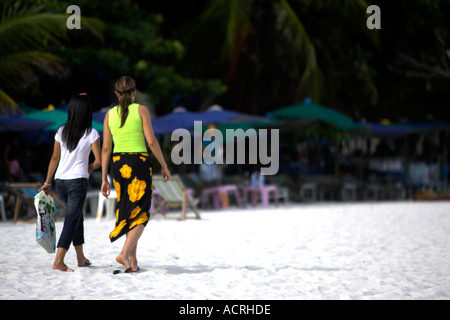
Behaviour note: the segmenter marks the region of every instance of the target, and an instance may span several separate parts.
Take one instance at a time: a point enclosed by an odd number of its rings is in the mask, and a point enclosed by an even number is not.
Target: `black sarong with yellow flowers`
[[[110,234],[110,240],[113,242],[138,225],[142,224],[146,226],[149,220],[150,212],[152,189],[153,191],[152,180],[152,172],[151,163],[147,153],[114,153],[112,159],[112,166],[113,184],[117,194],[117,204],[115,228]]]

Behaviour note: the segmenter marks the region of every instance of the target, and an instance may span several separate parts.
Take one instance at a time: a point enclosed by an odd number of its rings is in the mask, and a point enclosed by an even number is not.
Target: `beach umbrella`
[[[364,134],[369,136],[392,137],[402,137],[411,134],[419,134],[429,132],[435,130],[449,130],[450,126],[444,122],[409,122],[391,123],[388,121],[382,121],[379,123],[370,122],[366,121],[367,122],[354,122],[358,125],[367,129]]]
[[[9,117],[5,118],[0,118],[0,132],[22,132],[38,130],[42,128],[52,124],[52,122],[48,120],[40,120],[28,119],[20,117]]]
[[[229,141],[227,139],[227,130],[231,130],[238,140],[239,139],[259,135],[259,129],[266,129],[279,128],[283,124],[281,120],[272,119],[274,120],[262,121],[254,121],[236,122],[220,123],[214,124],[214,128],[219,130],[222,134],[224,141],[228,142],[232,142],[235,140]],[[203,125],[203,131],[211,128],[211,124]]]
[[[194,121],[200,121],[199,116],[197,112],[193,112],[189,111],[182,107],[176,107],[171,113],[158,117],[152,118],[152,125],[155,135],[161,135],[171,133],[175,130],[180,128],[191,129],[194,125]]]
[[[406,135],[410,133],[409,129],[403,126],[401,126],[390,124],[380,124],[372,122],[366,122],[356,122],[359,126],[366,128],[367,130],[363,132],[366,136],[391,137],[401,137]]]
[[[266,123],[270,122],[270,119],[266,117],[238,112],[224,109],[220,106],[216,104],[210,107],[205,111],[199,113],[199,118],[204,124],[208,124],[237,123],[258,123],[256,122]]]
[[[333,124],[339,129],[344,130],[350,130],[360,128],[360,125],[354,123],[352,119],[344,114],[330,108],[325,107],[321,105],[313,103],[310,99],[305,99],[304,103],[289,106],[275,110],[269,113],[268,112],[268,116],[277,119],[313,119]]]
[[[172,133],[175,129],[182,128],[190,130],[194,127],[194,121],[201,121],[203,126],[214,124],[248,123],[268,123],[271,121],[267,117],[257,116],[242,113],[234,111],[225,110],[221,107],[217,105],[214,105],[207,110],[202,112],[196,112],[188,111],[182,107],[175,108],[173,112],[159,117],[152,118],[152,126],[155,133],[157,135]]]
[[[60,109],[46,110],[31,111],[31,108],[27,108],[28,113],[25,116],[25,118],[35,120],[50,120],[53,124],[44,127],[43,130],[48,131],[56,131],[62,125],[66,123],[68,114],[67,115],[67,111],[61,110]],[[101,133],[103,130],[103,123],[98,122],[94,120],[92,122],[92,127]]]
[[[152,125],[155,135],[162,135],[173,132],[175,129],[182,128],[189,128],[193,127],[193,123],[198,117],[197,113],[188,111],[184,108],[180,107],[176,107],[171,113],[158,117],[152,117],[151,119]],[[102,124],[105,116],[109,109],[107,110],[102,110],[93,112],[93,120],[94,120]]]
[[[95,121],[103,124],[105,116],[109,109],[107,110],[102,110],[93,112],[92,118],[93,116],[93,121]]]
[[[237,137],[239,139],[259,134],[257,130],[248,130],[253,129],[270,126],[275,126],[279,124],[279,121],[270,119],[266,117],[238,112],[236,111],[227,110],[216,104],[206,109],[208,110],[199,113],[199,118],[202,122],[203,126],[203,131],[209,128],[213,124],[216,129],[220,130],[225,140],[226,140],[226,130],[228,129],[232,130],[238,134]],[[236,131],[236,129],[241,129],[244,131]]]

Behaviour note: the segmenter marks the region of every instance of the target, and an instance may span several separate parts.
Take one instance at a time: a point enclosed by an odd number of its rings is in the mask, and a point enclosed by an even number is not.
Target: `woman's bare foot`
[[[74,272],[74,270],[69,268],[64,264],[53,264],[53,270],[59,270],[65,272]]]
[[[74,246],[78,263],[78,267],[86,267],[91,265],[91,263],[84,255],[83,248],[83,244],[75,246]]]
[[[126,268],[124,269],[127,269],[131,267],[131,263],[128,257],[123,256],[119,254],[116,258],[116,261],[121,264]]]
[[[134,270],[138,271],[139,270],[138,263],[136,258],[132,256],[130,256],[130,260],[131,266]]]
[[[64,258],[68,250],[60,247],[58,247],[58,250],[57,250],[55,259],[53,265],[53,269],[67,272],[73,272],[74,270],[67,267],[64,262]]]
[[[91,265],[91,262],[86,258],[82,258],[84,259],[79,259],[78,262],[78,267],[87,267]]]

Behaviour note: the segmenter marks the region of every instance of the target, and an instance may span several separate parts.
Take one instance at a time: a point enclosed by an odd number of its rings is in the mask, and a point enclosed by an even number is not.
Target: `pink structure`
[[[212,200],[214,209],[228,208],[229,204],[228,199],[228,195],[229,193],[233,194],[239,207],[244,207],[244,203],[240,197],[238,189],[236,185],[225,185],[221,186],[204,188],[201,195],[201,202],[202,208],[205,208],[208,197],[212,197]]]
[[[261,198],[262,205],[266,207],[269,205],[269,193],[272,192],[274,196],[275,204],[278,205],[278,198],[277,189],[276,185],[265,185],[267,186],[263,186],[253,187],[249,186],[244,188],[244,200],[248,199],[247,198],[247,194],[250,193],[252,206],[256,206],[258,199],[258,193],[260,194]]]

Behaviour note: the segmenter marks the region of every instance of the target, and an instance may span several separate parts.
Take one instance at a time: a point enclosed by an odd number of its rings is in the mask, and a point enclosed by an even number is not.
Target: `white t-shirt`
[[[61,154],[59,163],[55,175],[55,179],[68,180],[82,178],[89,178],[88,166],[89,162],[89,157],[91,150],[91,146],[95,141],[99,139],[99,133],[93,128],[89,133],[85,133],[83,137],[80,140],[76,148],[70,153],[62,139],[62,127],[60,127],[55,136],[55,141],[59,142],[61,146]]]

